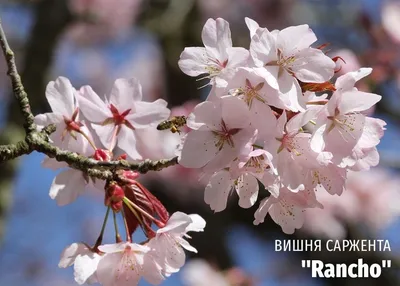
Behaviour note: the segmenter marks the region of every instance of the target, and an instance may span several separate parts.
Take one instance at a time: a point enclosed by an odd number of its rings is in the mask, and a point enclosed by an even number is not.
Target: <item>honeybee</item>
[[[180,128],[186,124],[186,117],[184,116],[174,116],[169,119],[162,122],[157,126],[157,130],[163,130],[170,129],[171,132],[180,134],[179,126]]]

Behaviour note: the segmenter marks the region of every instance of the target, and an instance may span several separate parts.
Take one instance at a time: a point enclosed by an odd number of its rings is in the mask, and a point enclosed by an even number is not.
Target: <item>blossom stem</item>
[[[101,245],[103,237],[104,232],[108,218],[109,213],[110,211],[110,207],[108,207],[103,221],[103,225],[102,226],[101,231],[97,240],[95,244],[94,249],[97,249],[98,246]]]
[[[82,131],[78,132],[84,137],[95,151],[97,150],[97,148],[94,143],[85,132]]]
[[[119,233],[118,228],[116,217],[116,213],[114,211],[113,214],[113,219],[115,232],[116,238],[116,243],[118,243],[122,241],[122,240]]]
[[[123,207],[121,210],[124,223],[126,234],[126,240],[129,242],[133,241],[131,240],[131,236],[129,230],[128,224],[127,222],[125,213]]]

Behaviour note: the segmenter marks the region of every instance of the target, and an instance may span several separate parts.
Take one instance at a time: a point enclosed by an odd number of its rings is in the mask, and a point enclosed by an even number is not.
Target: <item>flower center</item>
[[[71,118],[66,118],[68,117],[64,116],[64,122],[66,126],[62,133],[62,141],[63,141],[67,133],[71,133],[70,134],[75,140],[77,139],[76,136],[75,132],[76,132],[80,133],[81,131],[80,127],[84,126],[83,125],[81,122],[77,121],[76,120],[77,117],[79,112],[79,108],[76,108]]]
[[[131,109],[128,109],[121,113],[119,111],[112,103],[111,105],[110,103],[109,108],[112,114],[112,117],[107,118],[102,124],[104,127],[104,125],[113,124],[117,126],[125,125],[129,128],[133,130],[135,130],[135,129],[131,123],[127,120],[126,121],[126,117],[131,111]]]
[[[302,154],[298,151],[296,150],[298,149],[297,142],[294,137],[295,137],[296,134],[286,134],[281,138],[277,138],[275,139],[282,143],[278,149],[277,153],[279,153],[284,149],[285,149],[289,152],[293,152],[294,154],[298,156]]]
[[[230,147],[234,148],[234,144],[232,136],[236,134],[241,130],[237,128],[229,129],[228,128],[223,120],[221,120],[221,125],[220,123],[221,129],[222,130],[214,131],[213,132],[217,138],[217,143],[216,141],[215,145],[219,150],[220,151],[223,147],[226,142]]]

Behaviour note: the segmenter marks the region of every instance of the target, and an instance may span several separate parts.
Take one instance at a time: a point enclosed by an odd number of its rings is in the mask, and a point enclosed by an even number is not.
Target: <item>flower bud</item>
[[[110,151],[102,149],[97,149],[94,154],[93,157],[95,159],[99,161],[111,161],[112,155]]]
[[[111,182],[106,186],[105,191],[106,189],[105,196],[105,202],[104,202],[106,206],[110,206],[113,210],[114,212],[118,212],[122,209],[123,205],[123,198],[125,197],[125,193],[123,188],[115,182]]]

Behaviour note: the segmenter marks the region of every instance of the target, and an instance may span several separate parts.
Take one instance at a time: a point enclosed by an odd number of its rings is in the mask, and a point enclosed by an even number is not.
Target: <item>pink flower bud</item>
[[[117,212],[121,210],[123,206],[123,199],[125,195],[124,189],[115,182],[110,182],[106,187],[105,200],[105,204],[106,206],[110,206],[113,210],[113,211]]]
[[[97,149],[94,154],[93,158],[99,161],[111,161],[112,155],[110,151],[102,149]]]
[[[129,180],[135,180],[139,177],[139,173],[134,171],[126,170],[125,170],[122,172],[122,176]]]

